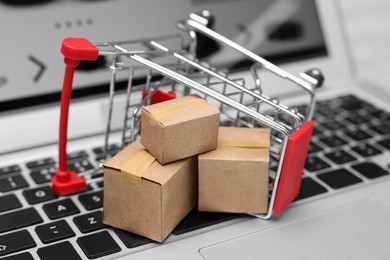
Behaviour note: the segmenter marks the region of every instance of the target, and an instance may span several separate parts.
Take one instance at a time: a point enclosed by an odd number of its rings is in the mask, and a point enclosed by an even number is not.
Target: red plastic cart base
[[[299,193],[301,185],[302,175],[310,142],[314,125],[313,121],[308,121],[298,130],[289,137],[285,154],[277,192],[273,209],[273,216],[279,216],[285,209],[296,197]]]

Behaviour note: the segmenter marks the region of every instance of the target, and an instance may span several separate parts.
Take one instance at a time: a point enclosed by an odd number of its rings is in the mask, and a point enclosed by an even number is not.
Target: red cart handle
[[[92,43],[85,39],[81,38],[67,38],[63,40],[61,51],[64,56],[64,61],[66,65],[65,74],[61,98],[61,107],[59,131],[59,166],[54,177],[52,179],[52,186],[53,192],[59,195],[67,195],[85,190],[86,184],[85,180],[76,173],[70,170],[69,169],[67,163],[67,139],[68,117],[69,108],[71,96],[74,73],[75,69],[79,64],[81,60],[86,60],[90,61],[97,60],[99,51]]]

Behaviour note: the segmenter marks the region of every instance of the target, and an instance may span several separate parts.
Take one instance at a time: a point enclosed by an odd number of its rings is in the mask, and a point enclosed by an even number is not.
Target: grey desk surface
[[[360,78],[373,80],[382,84],[388,84],[390,89],[390,0],[340,0],[342,13],[345,19],[346,28],[346,32],[352,48],[352,53],[354,57],[357,71]]]

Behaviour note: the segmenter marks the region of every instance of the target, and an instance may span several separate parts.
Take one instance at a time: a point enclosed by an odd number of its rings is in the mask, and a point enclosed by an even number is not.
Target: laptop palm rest
[[[199,249],[200,254],[207,260],[225,259],[380,259],[384,256],[390,256],[390,209],[376,200],[364,200],[314,216],[266,230],[256,232],[242,237]]]

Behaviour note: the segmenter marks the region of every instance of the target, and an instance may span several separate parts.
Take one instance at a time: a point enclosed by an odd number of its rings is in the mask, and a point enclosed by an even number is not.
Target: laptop
[[[200,0],[140,1],[134,4],[125,0],[105,1],[4,1],[0,2],[0,30],[2,34],[0,84],[0,253],[1,259],[205,259],[386,259],[390,256],[388,247],[390,240],[390,195],[389,186],[390,110],[386,93],[381,86],[362,84],[355,80],[336,1],[323,0],[269,1],[204,1]],[[58,150],[59,100],[64,70],[63,58],[59,50],[64,37],[83,37],[95,42],[155,37],[177,33],[175,23],[191,14],[205,9],[210,10],[215,19],[213,29],[268,59],[294,75],[314,67],[320,69],[326,78],[324,86],[316,91],[317,106],[314,115],[315,127],[303,175],[301,190],[297,198],[280,216],[265,220],[244,214],[200,213],[195,210],[188,215],[165,241],[160,244],[130,233],[103,225],[101,221],[104,183],[99,167],[104,148],[104,135],[109,107],[108,100],[109,73],[106,59],[92,64],[84,64],[76,71],[72,103],[70,107],[68,153],[69,167],[84,176],[90,176],[86,191],[68,196],[58,196],[51,192],[50,180],[58,166]],[[209,59],[219,65],[231,69],[235,77],[252,81],[247,62],[235,58],[234,54],[218,55],[223,49],[216,47]],[[125,91],[119,88],[115,100],[109,151],[112,156],[119,151],[120,130]],[[282,83],[276,85],[264,75],[264,93],[282,98],[289,105],[303,105],[302,95]],[[197,54],[207,57],[209,48],[204,48]]]

